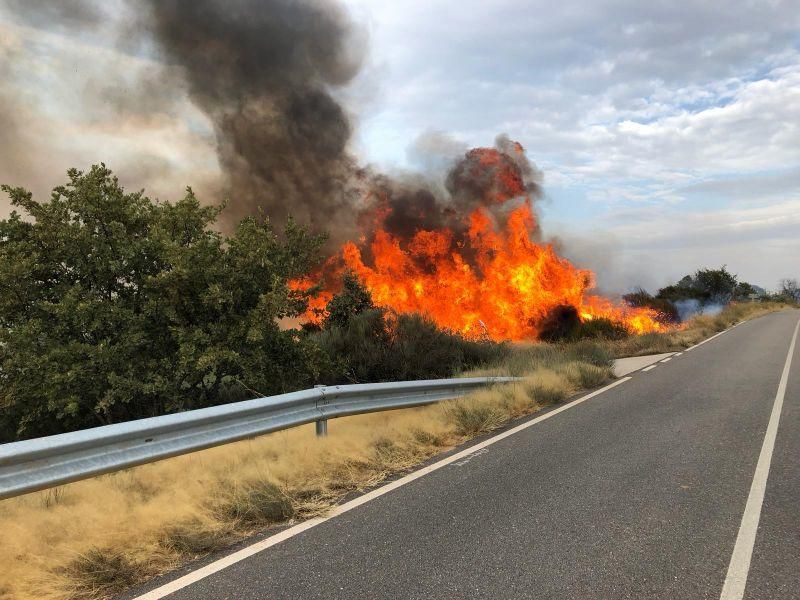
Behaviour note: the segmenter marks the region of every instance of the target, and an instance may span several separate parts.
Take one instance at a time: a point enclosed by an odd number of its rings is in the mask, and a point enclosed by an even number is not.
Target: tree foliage
[[[328,328],[335,326],[346,327],[353,317],[366,311],[376,309],[370,294],[354,273],[346,272],[342,279],[342,291],[331,299],[326,307],[327,316],[324,325]]]
[[[287,280],[307,273],[316,260],[323,240],[289,221],[282,239],[266,220],[244,219],[229,239],[210,229],[221,208],[201,206],[191,190],[175,204],[152,201],[141,192],[126,193],[109,169],[100,164],[86,173],[70,169],[68,183],[55,189],[48,201],[38,203],[26,189],[3,186],[16,210],[0,224],[0,439],[6,441],[202,407],[251,395],[276,393],[310,385],[318,374],[323,356],[307,337],[278,326],[281,318],[299,316],[304,300],[288,291]]]
[[[724,264],[720,269],[700,269],[692,275],[686,275],[674,285],[667,286],[659,290],[656,298],[673,302],[684,300],[697,300],[702,304],[726,304],[735,298],[738,283],[737,276],[729,272]]]
[[[641,287],[622,297],[629,306],[652,308],[658,312],[664,322],[678,322],[682,319],[712,306],[717,308],[732,301],[749,300],[751,295],[763,293],[762,289],[747,282],[741,281],[724,266],[718,269],[700,269],[691,275],[685,275],[677,283],[662,287],[654,297]]]

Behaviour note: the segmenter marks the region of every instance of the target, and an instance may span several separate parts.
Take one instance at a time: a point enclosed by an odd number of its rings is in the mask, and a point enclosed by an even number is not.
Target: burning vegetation
[[[437,195],[427,187],[402,185],[377,176],[367,182],[366,205],[359,220],[364,225],[358,241],[347,241],[314,278],[293,281],[294,289],[301,291],[323,290],[310,299],[306,317],[312,324],[324,321],[326,304],[340,288],[342,273],[351,272],[362,281],[376,304],[399,313],[419,313],[431,317],[437,325],[473,338],[486,337],[497,340],[520,340],[540,338],[574,318],[582,322],[601,318],[620,323],[633,333],[657,331],[664,327],[656,310],[615,305],[607,299],[588,293],[594,285],[593,272],[578,268],[558,255],[553,245],[541,240],[534,201],[541,196],[540,173],[527,159],[522,145],[501,136],[493,148],[472,148],[452,168],[446,178],[446,193]]]
[[[363,283],[376,305],[397,314],[420,313],[441,327],[474,339],[513,340],[548,338],[572,324],[612,322],[635,334],[664,328],[658,312],[650,307],[631,308],[592,294],[595,275],[568,262],[541,236],[535,202],[541,197],[541,173],[526,157],[522,145],[502,136],[493,147],[469,149],[435,185],[419,177],[393,178],[360,165],[351,152],[352,118],[335,93],[355,79],[364,61],[365,31],[352,21],[344,4],[334,0],[172,0],[125,3],[133,23],[122,29],[138,39],[121,40],[131,47],[151,47],[163,68],[156,68],[144,86],[159,98],[185,97],[206,116],[217,148],[220,190],[227,199],[227,208],[220,216],[222,230],[231,235],[242,218],[267,216],[281,225],[290,217],[314,231],[328,230],[327,259],[315,275],[291,281],[294,292],[310,304],[305,316],[312,325],[323,323],[328,302],[341,289],[343,273],[351,272]],[[45,10],[36,3],[14,3],[20,19],[59,27],[91,27],[102,17],[93,10],[68,18],[60,11]],[[114,106],[122,120],[130,111],[130,103]]]

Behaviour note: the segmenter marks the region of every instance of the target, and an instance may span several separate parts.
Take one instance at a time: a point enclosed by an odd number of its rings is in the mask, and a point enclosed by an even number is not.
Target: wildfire
[[[438,325],[474,337],[487,336],[496,340],[536,339],[552,310],[565,306],[574,307],[582,321],[603,317],[618,321],[636,333],[661,330],[655,311],[616,306],[609,300],[586,293],[595,285],[592,271],[577,268],[557,253],[552,244],[536,241],[538,226],[532,206],[531,184],[525,180],[530,168],[520,145],[509,141],[504,148],[475,148],[451,172],[447,183],[452,198],[471,208],[464,214],[454,214],[450,205],[442,207],[426,205],[425,214],[410,213],[423,225],[431,223],[431,211],[440,210],[439,226],[433,228],[420,226],[393,232],[390,220],[403,201],[380,192],[367,220],[374,229],[365,233],[361,243],[346,242],[337,255],[328,260],[322,274],[327,286],[310,304],[307,319],[319,322],[325,304],[332,295],[342,271],[353,271],[369,290],[375,303],[401,313],[412,312],[429,315]],[[307,289],[311,282],[293,282],[294,289]]]

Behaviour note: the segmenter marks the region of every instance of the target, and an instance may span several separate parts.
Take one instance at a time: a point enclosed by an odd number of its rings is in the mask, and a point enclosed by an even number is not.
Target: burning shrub
[[[650,309],[618,306],[606,299],[589,293],[594,286],[594,275],[559,256],[555,245],[543,242],[534,201],[541,196],[541,173],[527,158],[521,145],[501,135],[493,148],[475,148],[467,152],[448,172],[439,191],[422,181],[398,182],[384,176],[364,178],[364,207],[358,221],[362,230],[330,257],[316,279],[324,281],[328,298],[340,288],[340,274],[348,271],[356,274],[372,295],[375,305],[403,314],[414,313],[429,315],[439,327],[473,338],[488,336],[495,340],[532,340],[544,330],[545,339],[563,339],[579,321],[602,317],[624,322],[632,332],[656,331],[663,328]],[[313,305],[307,315],[308,320],[321,321]],[[308,282],[297,282],[299,287],[312,285]]]
[[[543,341],[553,342],[562,341],[575,341],[583,339],[599,339],[616,340],[625,338],[631,334],[630,330],[622,323],[603,317],[581,319],[576,308],[567,304],[552,309],[543,322],[539,337]]]
[[[623,339],[631,335],[631,333],[624,324],[607,318],[599,317],[582,322],[576,330],[574,330],[570,339],[574,340],[585,339],[594,339],[617,340]]]
[[[680,323],[679,312],[675,305],[668,299],[660,297],[655,297],[640,287],[629,293],[622,296],[624,302],[628,305],[635,308],[645,307],[653,309],[657,314],[660,321],[664,323]]]
[[[323,378],[326,383],[363,382],[441,378],[449,377],[462,370],[485,364],[506,355],[508,351],[507,345],[485,340],[472,340],[438,327],[432,319],[416,314],[397,314],[374,306],[371,295],[364,285],[352,274],[346,274],[343,280],[343,289],[328,302],[321,331],[311,337],[328,356],[330,368]]]
[[[552,342],[571,338],[581,324],[577,309],[573,306],[569,305],[562,305],[556,307],[550,311],[542,323],[539,333],[539,338],[543,341],[547,341]]]
[[[416,314],[395,315],[377,308],[352,316],[344,326],[330,325],[312,337],[329,357],[331,368],[323,377],[325,383],[357,383],[383,381],[446,378],[466,369],[482,365],[499,358],[508,352],[508,345],[487,341],[468,340],[457,334],[438,328],[432,320]]]
[[[342,279],[343,290],[331,299],[326,306],[327,316],[325,322],[325,327],[337,326],[345,327],[354,316],[376,308],[369,292],[352,273],[345,273]]]

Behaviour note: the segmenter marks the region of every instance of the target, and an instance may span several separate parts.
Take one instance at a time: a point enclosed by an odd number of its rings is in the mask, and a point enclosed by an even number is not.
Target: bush
[[[570,339],[581,326],[581,321],[576,308],[570,305],[562,305],[552,309],[542,322],[539,333],[539,340],[547,342],[555,342]]]
[[[567,397],[567,392],[563,385],[557,385],[547,384],[540,382],[534,382],[526,386],[529,396],[537,403],[543,406],[560,403]]]
[[[354,383],[405,380],[447,378],[463,370],[486,364],[508,355],[509,346],[486,340],[469,340],[460,335],[440,328],[429,318],[414,314],[393,314],[374,306],[368,292],[354,277],[348,277],[342,293],[331,300],[327,308],[328,317],[323,324],[322,331],[310,334],[311,338],[326,354],[328,368],[321,380],[329,384],[350,382]]]
[[[581,322],[578,327],[574,329],[569,339],[573,340],[590,339],[595,339],[616,340],[623,339],[631,335],[627,327],[622,323],[606,318],[595,318]]]
[[[584,339],[598,339],[617,340],[632,335],[624,324],[604,317],[589,319],[582,321],[576,308],[570,305],[564,305],[553,308],[543,322],[539,332],[539,340],[547,342],[574,341]]]
[[[612,376],[612,370],[608,367],[601,367],[580,362],[570,362],[558,368],[573,384],[582,389],[588,389],[596,387],[609,380]]]
[[[26,189],[3,186],[16,210],[0,224],[0,443],[208,406],[249,395],[278,393],[312,385],[325,358],[306,337],[279,327],[279,319],[299,316],[304,310],[303,298],[289,291],[287,281],[307,273],[316,260],[323,240],[290,223],[281,239],[266,220],[244,219],[228,239],[211,230],[221,208],[201,206],[191,190],[175,204],[152,201],[141,192],[126,193],[106,166],[95,166],[87,173],[70,169],[68,183],[55,189],[49,201],[38,203]]]

